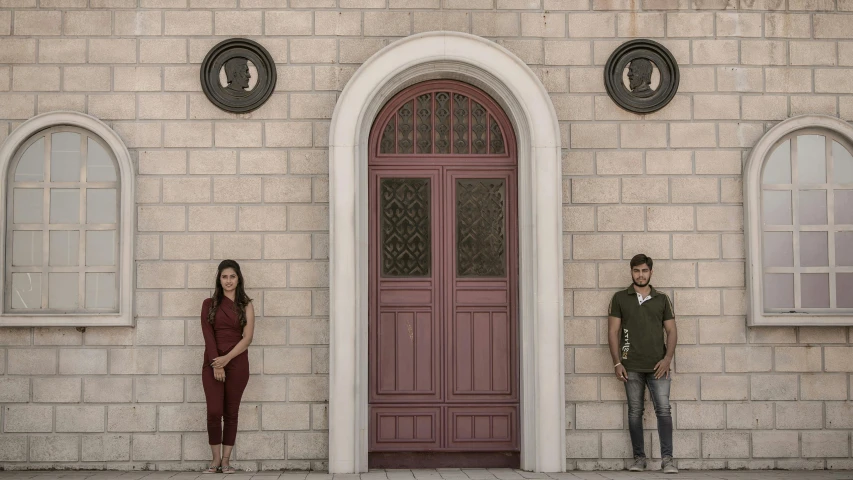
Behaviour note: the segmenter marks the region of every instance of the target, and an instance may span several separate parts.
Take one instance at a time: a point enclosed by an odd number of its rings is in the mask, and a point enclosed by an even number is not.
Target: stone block
[[[210,236],[206,235],[163,235],[163,260],[188,260],[211,259]]]
[[[240,155],[240,174],[287,174],[287,165],[286,152],[272,151],[243,151]]]
[[[598,231],[644,231],[643,211],[643,207],[639,206],[600,206],[598,209]]]
[[[216,258],[232,258],[241,260],[248,259],[261,259],[261,235],[215,235],[213,245],[213,256]]]
[[[159,461],[180,460],[181,454],[181,434],[138,434],[133,436],[132,449],[132,456],[134,461]]]
[[[88,113],[93,116],[103,119],[132,119],[136,118],[136,99],[134,95],[130,94],[123,95],[89,95]]]
[[[155,431],[156,425],[156,406],[152,405],[131,405],[125,406],[109,405],[107,413],[107,432],[138,432]],[[165,457],[155,458],[159,460],[165,459]]]
[[[159,408],[159,419],[158,430],[161,432],[181,432],[206,431],[206,406],[203,402],[193,404],[171,405],[161,405]]]
[[[289,395],[288,397],[289,401],[301,402],[302,401],[328,401],[329,393],[329,381],[328,377],[322,377],[316,376],[314,377],[290,377],[288,384]]]
[[[699,320],[699,327],[701,343],[708,344],[725,343],[727,344],[746,343],[746,322],[744,317],[717,317],[715,318],[705,318]]]
[[[189,231],[236,231],[236,207],[232,206],[189,206]]]
[[[177,150],[143,150],[139,152],[139,173],[143,175],[184,174],[187,172],[186,161],[187,156],[185,151]]]
[[[199,74],[198,67],[166,66],[164,69],[164,91],[196,92],[201,91],[201,87],[197,78]],[[192,100],[190,103],[190,119],[202,118],[192,115]]]
[[[695,262],[680,262],[660,261],[655,263],[654,268],[653,280],[656,287],[696,287],[696,266]]]
[[[192,10],[188,11],[166,11],[164,14],[164,29],[165,35],[174,36],[205,36],[213,34],[213,12],[206,10]]]
[[[29,460],[33,462],[77,462],[79,459],[80,437],[76,436],[54,435],[40,435],[38,436],[30,436]]]
[[[310,417],[309,404],[300,404],[283,403],[279,404],[265,404],[263,407],[263,430],[308,430],[310,427]]]
[[[37,42],[35,39],[13,38],[0,38],[0,63],[8,64],[13,63],[34,63],[36,59]]]
[[[716,36],[749,37],[762,37],[762,13],[724,12],[718,12],[716,15]]]
[[[12,89],[15,91],[39,91],[43,92],[50,91],[59,91],[60,81],[60,71],[59,67],[49,66],[12,66]]]
[[[289,344],[293,345],[312,344],[329,344],[329,327],[328,320],[318,319],[292,319],[289,321],[290,327],[290,338]]]
[[[572,178],[572,203],[578,204],[589,203],[619,203],[619,180],[616,178]]]
[[[56,406],[56,432],[76,432],[99,433],[104,431],[105,406]]]
[[[33,432],[51,432],[53,428],[53,406],[18,405],[7,406],[3,409],[5,420],[4,433]]]
[[[164,349],[162,353],[162,368],[160,373],[167,375],[197,375],[203,358],[203,347],[197,348]]]
[[[810,15],[806,14],[778,13],[769,12],[765,14],[765,36],[769,38],[773,37],[792,38],[809,38],[811,33],[810,30],[811,24]]]
[[[162,82],[162,72],[160,67],[114,67],[114,73],[113,83],[115,91],[160,91]]]
[[[813,18],[814,38],[839,38],[846,39],[853,38],[853,32],[850,32],[847,24],[848,16],[840,12],[836,14],[815,14]]]
[[[0,461],[19,462],[23,462],[27,460],[27,435],[7,435],[0,436]]]
[[[621,240],[619,235],[572,235],[573,251],[572,259],[579,260],[589,260],[594,259],[603,260],[607,259],[614,260],[620,259]]]
[[[647,223],[648,231],[692,231],[694,228],[694,207],[690,206],[652,206],[647,208]]]
[[[798,392],[798,382],[797,375],[754,375],[750,377],[751,385],[751,394],[752,400],[796,400]]]
[[[666,13],[667,29],[667,35],[670,37],[710,37],[714,35],[714,13],[708,12],[693,12],[689,13]]]
[[[824,347],[824,354],[825,370],[828,372],[853,372],[853,365],[850,364],[853,362],[853,347]]]
[[[54,111],[66,111],[85,112],[85,95],[79,95],[57,94],[53,95],[47,94],[39,94],[38,99],[37,110],[39,114]],[[0,82],[3,86],[0,89],[6,89],[7,81],[1,78],[4,76],[2,68],[0,69]]]
[[[61,35],[61,18],[62,12],[58,11],[39,11],[19,10],[14,12],[14,35],[19,36],[30,36],[57,35]],[[66,18],[67,16],[82,12],[66,12]]]
[[[613,151],[611,152],[605,151],[596,153],[596,164],[597,168],[596,173],[599,175],[630,175],[643,173],[643,161],[641,152],[625,152]]]
[[[744,264],[741,262],[699,262],[699,287],[743,287],[745,281]]]
[[[190,147],[208,147],[212,146],[213,139],[212,124],[208,122],[167,122],[164,126],[164,146],[169,147],[179,147],[183,148]]]
[[[836,97],[832,96],[826,97],[796,96],[791,98],[790,116],[794,116],[808,114],[820,114],[833,116],[837,116],[836,103]]]
[[[313,29],[314,17],[310,11],[266,11],[264,21],[264,31],[266,35],[311,35]],[[328,23],[335,20],[333,16],[328,14],[337,14],[340,12],[326,12],[318,11],[316,16],[317,20],[317,35],[331,35],[330,30],[324,30],[324,27],[328,28]],[[359,32],[355,33],[347,33],[351,35],[356,35],[360,34],[360,20],[359,22]]]
[[[252,375],[250,379],[243,396],[243,401],[254,402],[283,402],[287,401],[287,377],[263,375]]]
[[[243,36],[261,35],[263,32],[263,17],[261,11],[218,11],[214,12],[214,35]]]
[[[613,295],[614,291],[574,291],[574,303],[575,307],[573,312],[575,316],[589,316],[602,317],[607,315],[609,305]]]
[[[692,156],[690,151],[646,151],[646,173],[652,175],[668,175],[691,174],[693,170],[693,165]]]
[[[749,399],[749,377],[745,376],[737,376],[727,375],[725,376],[702,376],[701,381],[701,396],[702,400],[732,400],[745,401]]]
[[[717,67],[717,73],[718,91],[725,92],[757,92],[762,91],[763,85],[763,77],[761,68],[747,67]]]
[[[778,402],[776,405],[776,428],[781,429],[821,429],[823,426],[823,402],[801,402]]]
[[[565,386],[566,400],[570,402],[598,401],[598,381],[597,377],[571,375],[567,375],[565,381]]]
[[[411,34],[412,16],[412,12],[398,11],[369,11],[364,13],[364,36],[381,36],[385,37],[394,36],[406,36]]]
[[[779,346],[775,348],[775,363],[776,371],[785,372],[814,372],[821,371],[822,365],[822,355],[821,348],[809,346],[805,347],[787,347]]]
[[[717,259],[720,257],[719,236],[708,234],[674,234],[672,238],[673,245],[672,252],[673,259]]]
[[[712,147],[716,147],[716,125],[712,123],[674,123],[670,125],[670,146],[676,148]]]
[[[672,194],[672,203],[719,203],[719,186],[717,178],[674,178],[671,180]]]
[[[132,378],[128,377],[86,377],[83,383],[83,402],[88,403],[127,403],[132,401]]]
[[[131,11],[116,11],[114,15],[116,35],[127,36],[145,36],[160,35],[162,30],[161,12],[155,11],[141,11],[137,12]]]
[[[89,63],[108,64],[137,63],[137,41],[134,39],[89,39]]]
[[[848,436],[843,432],[821,431],[816,431],[812,432],[803,432],[801,441],[802,457],[848,457],[849,453],[849,445]]]
[[[694,40],[692,48],[693,64],[738,64],[738,59],[739,46],[737,40]]]
[[[82,333],[70,327],[42,327],[33,329],[33,345],[82,345]]]
[[[582,458],[587,458],[594,459],[599,458],[599,434],[594,432],[580,432],[572,431],[566,433],[566,457],[571,459]]]
[[[295,205],[288,208],[290,216],[289,226],[289,230],[296,231],[327,231],[329,227],[329,209],[325,206],[309,206]]]
[[[629,123],[621,125],[621,148],[666,148],[667,144],[667,129],[665,124],[661,123]]]
[[[137,267],[137,288],[182,288],[186,285],[185,264],[173,262],[164,263],[160,262],[140,262]]]
[[[676,422],[676,426],[679,430],[702,429],[721,429],[725,428],[726,422],[725,404],[697,403],[682,403],[674,405],[677,413]]]
[[[702,432],[703,458],[749,458],[749,449],[750,437],[749,433],[731,432]]]
[[[722,350],[720,347],[702,346],[682,346],[678,351],[675,361],[676,371],[680,373],[711,372],[722,372]]]
[[[853,428],[853,402],[826,402],[826,428],[831,429],[846,429]]]
[[[608,348],[575,348],[575,357],[574,361],[575,369],[575,373],[591,373],[612,374],[613,368],[609,350]]]
[[[287,229],[287,208],[284,206],[239,206],[239,231],[261,231],[265,232],[272,231],[281,231]]]
[[[593,429],[597,430],[608,429],[620,429],[625,428],[623,422],[623,412],[625,407],[623,403],[576,403],[576,429],[583,430]]]
[[[595,263],[569,263],[564,265],[564,288],[595,288]]]
[[[602,432],[601,449],[601,458],[607,459],[612,458],[633,458],[632,453],[632,447],[629,434],[626,430],[619,432]]]
[[[69,378],[57,377],[53,378],[52,377],[33,378],[33,402],[44,403],[76,403],[80,402],[81,396],[81,378]],[[28,384],[24,391],[29,392]]]
[[[186,211],[185,207],[179,206],[139,206],[137,212],[137,227],[140,232],[151,231],[159,232],[172,231],[184,231],[186,227]]]
[[[570,232],[593,231],[595,228],[595,211],[594,207],[585,207],[563,206],[563,231]]]
[[[800,375],[800,400],[847,400],[848,397],[846,376],[842,374],[806,374]]]
[[[39,63],[86,63],[86,39],[67,38],[61,39],[44,38],[39,40]]]
[[[271,147],[311,147],[313,142],[312,135],[312,126],[310,122],[265,122],[265,130],[266,146]]]
[[[23,120],[33,116],[35,111],[35,97],[32,95],[3,95],[3,102],[0,102],[0,117],[10,120]],[[0,51],[4,47],[0,44]]]
[[[303,316],[311,314],[311,291],[304,291],[291,290],[287,291],[266,291],[264,297],[264,311],[267,316]]]
[[[326,287],[329,283],[328,263],[291,263],[289,269],[290,269],[289,284],[292,287]]]
[[[82,438],[82,460],[85,462],[105,462],[116,461],[114,462],[126,461],[130,459],[130,435],[103,435],[99,436],[85,435]]]
[[[384,39],[367,38],[365,39],[343,39],[339,41],[340,45],[339,58],[340,63],[363,63],[386,45],[388,41]]]
[[[211,183],[209,178],[163,178],[163,203],[209,203],[210,199]]]
[[[53,375],[57,373],[57,354],[56,350],[50,349],[9,349],[7,353],[7,373],[13,375]]]
[[[335,63],[337,56],[337,43],[335,39],[319,39],[315,38],[307,39],[298,38],[290,40],[290,48],[291,54],[290,59],[292,63]]]
[[[179,377],[163,376],[153,376],[151,377],[136,377],[136,401],[143,403],[174,402],[184,402],[184,379]],[[161,421],[165,412],[161,409],[160,413]]]
[[[114,375],[129,374],[129,375],[158,374],[158,361],[159,353],[157,348],[127,348],[125,349],[110,349],[110,373]]]
[[[665,13],[642,13],[632,12],[630,13],[617,13],[617,37],[665,37]]]
[[[794,457],[799,456],[800,443],[797,432],[769,431],[752,432],[752,456],[757,458],[768,457]]]
[[[30,383],[29,378],[0,377],[0,403],[27,403],[30,399]],[[34,398],[33,401],[36,402],[41,401]]]
[[[732,95],[696,95],[694,98],[694,116],[697,120],[722,119],[740,119],[740,97]]]
[[[683,68],[679,67],[680,73],[679,91],[684,92],[712,92],[716,90],[714,69],[710,67],[687,67]]]
[[[186,96],[182,94],[170,94],[158,93],[156,94],[141,94],[138,96],[139,108],[139,118],[144,119],[187,119]],[[187,152],[180,152],[185,159]],[[158,53],[156,58],[160,58]]]
[[[773,403],[766,403],[751,402],[749,403],[730,403],[726,404],[726,428],[731,430],[734,429],[772,429],[774,424]]]
[[[618,148],[618,142],[617,125],[596,123],[597,124],[571,124],[571,148]]]
[[[625,234],[622,238],[622,251],[623,259],[631,259],[635,254],[643,253],[654,259],[668,259],[670,255],[670,246],[669,235],[644,233],[645,234]],[[624,264],[626,275],[629,269],[628,265]],[[626,285],[631,282],[628,277]]]
[[[189,158],[189,173],[201,175],[232,175],[237,173],[236,165],[237,161],[236,151],[232,150],[218,150],[196,150],[190,151]]]

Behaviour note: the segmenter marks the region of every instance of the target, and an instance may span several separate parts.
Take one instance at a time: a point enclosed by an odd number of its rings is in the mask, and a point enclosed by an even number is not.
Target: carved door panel
[[[370,467],[461,465],[460,461],[479,458],[477,466],[517,466],[519,444],[518,409],[516,166],[514,137],[503,112],[484,93],[459,82],[443,81],[417,85],[396,96],[379,115],[371,135],[369,174],[369,304]]]

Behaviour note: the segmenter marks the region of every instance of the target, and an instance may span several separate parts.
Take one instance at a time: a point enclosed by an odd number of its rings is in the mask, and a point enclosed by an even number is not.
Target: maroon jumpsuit
[[[225,355],[238,344],[242,337],[242,330],[238,320],[234,302],[224,295],[216,311],[214,326],[207,321],[212,298],[204,300],[201,313],[201,324],[205,342],[205,348],[202,378],[207,404],[207,420],[209,440],[210,445],[224,444],[234,446],[238,425],[238,414],[241,398],[249,378],[248,349],[233,358],[225,367],[226,382],[217,381],[214,377],[213,369],[210,365],[214,358]],[[222,425],[224,417],[224,436]]]

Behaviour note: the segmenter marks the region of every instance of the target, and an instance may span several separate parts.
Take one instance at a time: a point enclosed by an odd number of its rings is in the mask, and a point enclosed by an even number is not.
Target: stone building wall
[[[54,110],[83,111],[108,123],[125,140],[137,167],[136,328],[0,328],[0,466],[7,468],[119,468],[198,469],[208,457],[204,400],[199,373],[203,345],[198,316],[202,299],[210,294],[217,261],[228,256],[241,262],[258,317],[250,359],[253,374],[241,408],[236,464],[254,469],[325,469],[327,456],[328,358],[328,124],[339,92],[360,64],[394,39],[430,30],[459,30],[492,39],[530,64],[550,93],[563,131],[567,454],[569,468],[620,468],[630,451],[623,389],[613,376],[606,344],[606,305],[613,292],[629,283],[627,259],[641,250],[656,259],[654,283],[674,298],[680,339],[673,387],[676,455],[682,468],[851,468],[853,333],[848,327],[746,328],[741,167],[750,148],[773,123],[806,112],[853,118],[853,1],[841,0],[0,0],[0,139],[33,115]],[[278,64],[277,91],[261,109],[246,115],[226,114],[212,105],[200,90],[198,70],[205,53],[220,40],[239,35],[264,44]],[[641,117],[621,111],[604,92],[602,68],[613,48],[635,36],[656,39],[672,51],[682,68],[679,94],[663,111]],[[657,435],[647,431],[647,443],[657,453]],[[655,426],[650,407],[645,424]]]

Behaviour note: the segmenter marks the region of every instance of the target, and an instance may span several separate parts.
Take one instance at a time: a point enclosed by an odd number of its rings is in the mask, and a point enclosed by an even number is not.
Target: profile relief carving
[[[613,101],[622,108],[633,113],[646,114],[659,110],[669,103],[677,91],[679,83],[679,73],[677,63],[672,55],[666,48],[654,41],[645,39],[640,39],[627,42],[619,46],[610,56],[605,66],[604,79],[607,92]]]
[[[220,109],[233,113],[248,113],[258,108],[267,100],[274,90],[277,78],[275,63],[267,50],[256,42],[246,39],[235,38],[222,41],[211,49],[206,56],[201,66],[200,75],[202,89],[209,100]]]

